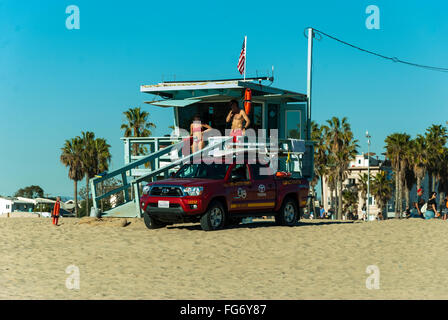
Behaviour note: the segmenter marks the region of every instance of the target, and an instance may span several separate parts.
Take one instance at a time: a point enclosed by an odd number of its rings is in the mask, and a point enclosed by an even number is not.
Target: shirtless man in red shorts
[[[235,137],[242,136],[245,134],[245,130],[249,127],[250,123],[250,120],[244,110],[240,109],[237,101],[232,99],[230,103],[231,109],[226,119],[227,123],[231,121],[232,121],[231,130],[230,136],[234,136],[234,143],[237,138]],[[243,128],[243,119],[245,121],[245,125]]]

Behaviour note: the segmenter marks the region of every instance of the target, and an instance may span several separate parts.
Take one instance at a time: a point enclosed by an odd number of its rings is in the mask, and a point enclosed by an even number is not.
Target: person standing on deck
[[[193,153],[204,148],[204,142],[203,133],[205,132],[212,129],[211,126],[201,122],[200,114],[199,116],[198,114],[194,116],[193,122],[190,126],[190,135],[193,137],[192,150]],[[203,128],[207,129],[206,130],[206,131],[202,131]]]
[[[52,221],[53,225],[58,225],[58,221],[60,213],[60,197],[57,197],[56,200],[56,202],[53,208],[51,218],[52,216]]]
[[[227,123],[231,122],[231,131],[230,136],[234,136],[234,142],[236,142],[236,137],[245,135],[245,130],[250,126],[250,120],[244,110],[240,109],[239,105],[237,100],[231,100],[230,103],[231,110],[227,116],[226,121]],[[243,120],[245,121],[245,125],[243,127]]]

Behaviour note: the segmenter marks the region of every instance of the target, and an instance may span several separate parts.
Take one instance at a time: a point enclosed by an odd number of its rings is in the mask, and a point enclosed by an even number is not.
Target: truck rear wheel
[[[157,229],[165,227],[167,224],[164,223],[157,220],[152,217],[146,212],[144,212],[143,215],[145,226],[149,229]]]
[[[284,200],[282,205],[280,209],[277,213],[275,217],[276,225],[292,226],[296,225],[299,219],[299,212],[297,204],[292,198],[289,197]]]
[[[204,231],[210,231],[222,229],[225,225],[226,221],[226,213],[224,208],[220,201],[213,201],[209,206],[205,214],[201,217],[200,222],[201,226]]]

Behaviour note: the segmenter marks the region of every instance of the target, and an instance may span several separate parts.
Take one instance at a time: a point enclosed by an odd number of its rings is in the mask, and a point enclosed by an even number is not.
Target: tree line
[[[414,184],[417,189],[423,188],[429,191],[435,191],[440,195],[439,204],[443,203],[445,196],[448,191],[448,149],[446,145],[448,140],[448,135],[447,128],[441,125],[432,124],[423,134],[418,134],[413,140],[408,133],[394,133],[388,136],[385,140],[386,155],[390,160],[394,172],[395,188],[395,211],[397,214],[403,211],[403,202],[406,206],[410,206],[410,192]],[[425,177],[428,178],[425,187],[422,183]]]
[[[386,161],[390,163],[392,171],[390,175],[383,169],[370,178],[370,193],[376,200],[381,213],[385,210],[389,200],[394,196],[396,217],[405,210],[403,206],[411,207],[410,196],[412,187],[421,188],[423,179],[427,176],[427,186],[423,186],[429,191],[439,191],[441,204],[448,190],[448,149],[446,145],[448,137],[447,129],[441,125],[431,125],[424,134],[418,134],[413,140],[408,133],[393,133],[385,138]],[[312,126],[312,139],[315,143],[314,166],[315,177],[311,182],[311,193],[315,194],[314,189],[318,182],[325,180],[332,194],[336,194],[335,199],[331,198],[331,205],[336,208],[336,215],[339,220],[350,205],[357,208],[359,192],[362,199],[366,199],[367,193],[368,175],[364,173],[359,175],[356,186],[344,188],[343,181],[348,177],[349,164],[358,153],[358,140],[356,140],[346,117],[341,119],[334,117],[320,125],[313,121]]]
[[[88,215],[91,206],[90,197],[89,183],[91,179],[100,174],[108,171],[111,159],[110,146],[104,138],[95,138],[95,133],[87,131],[80,134],[82,135],[66,140],[61,150],[60,160],[64,166],[68,167],[68,177],[74,182],[74,192],[75,212],[77,217],[79,217],[78,198],[78,182],[85,180],[85,189],[81,190],[83,201],[82,211],[83,215]],[[151,136],[150,128],[155,128],[156,125],[148,121],[149,117],[149,113],[138,108],[130,108],[124,112],[125,120],[121,127],[125,136],[142,137]],[[105,183],[101,186],[103,193],[113,189],[120,183],[114,180]],[[122,197],[118,196],[117,202],[122,202]],[[104,210],[104,205],[111,206],[107,203],[105,204],[101,201]],[[137,153],[142,150],[133,150]]]

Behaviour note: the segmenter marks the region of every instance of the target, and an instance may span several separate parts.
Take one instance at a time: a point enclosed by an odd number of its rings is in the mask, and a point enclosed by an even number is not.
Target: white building
[[[360,175],[367,174],[368,172],[368,157],[363,154],[361,155],[357,155],[354,160],[350,162],[347,174],[347,179],[343,183],[343,190],[355,186],[359,183]],[[337,206],[336,201],[336,190],[331,190],[326,177],[324,178],[322,187],[323,195],[323,203],[326,213],[332,206],[335,211]],[[370,176],[373,177],[381,170],[388,170],[390,169],[384,166],[384,162],[374,157],[370,157]],[[370,195],[369,204],[369,214],[376,217],[380,211],[374,197]],[[361,192],[358,187],[358,207],[357,209],[358,217],[362,217],[362,208],[367,199],[362,199]]]
[[[0,197],[0,214],[15,212],[32,212],[34,208],[35,203],[34,203],[33,199],[20,198],[6,197]]]
[[[357,155],[354,160],[350,162],[347,174],[347,178],[343,183],[343,190],[359,184],[359,175],[367,174],[368,170],[368,161],[366,155]],[[331,191],[327,180],[323,178],[323,184],[322,188],[323,196],[323,203],[326,213],[333,205],[333,210],[337,208],[335,190]],[[385,161],[379,160],[378,158],[370,157],[370,174],[372,179],[380,170],[386,171],[390,177],[392,171],[389,166],[385,165]],[[392,187],[390,199],[386,205],[385,212],[382,213],[390,217],[395,217],[395,180],[392,179],[391,183]],[[378,215],[379,211],[375,198],[371,194],[369,201],[369,213],[375,217]],[[417,195],[416,184],[411,189],[409,194],[410,208],[413,208],[412,204],[416,201]],[[424,189],[423,199],[427,200],[429,195],[428,184],[428,174],[422,181],[422,185]],[[358,217],[362,217],[362,207],[366,200],[361,197],[361,191],[359,191],[358,198]],[[406,210],[405,195],[403,190],[402,205],[403,210]]]
[[[8,213],[17,212],[33,212],[34,208],[39,206],[39,204],[43,204],[54,205],[55,201],[50,199],[40,198],[32,199],[20,197],[0,197],[0,215]],[[66,202],[61,202],[61,208],[68,211],[72,211],[74,208],[74,200],[70,200]]]

